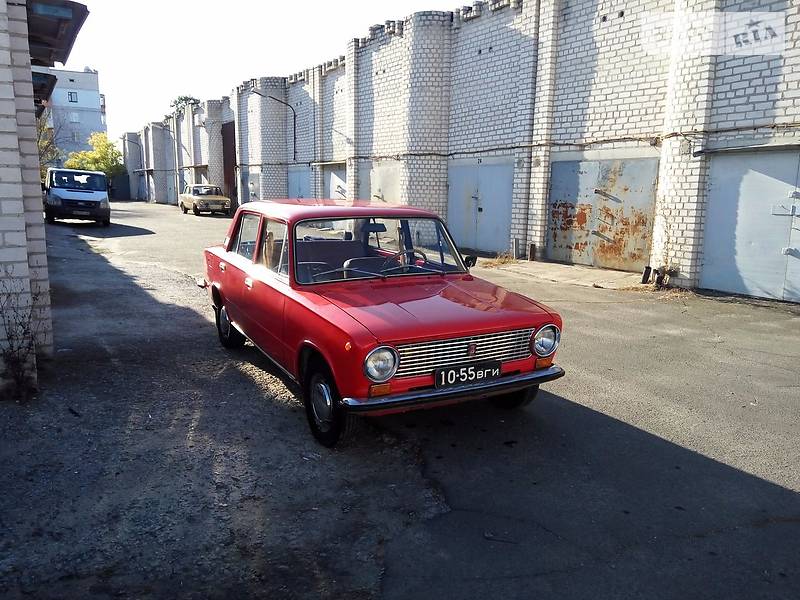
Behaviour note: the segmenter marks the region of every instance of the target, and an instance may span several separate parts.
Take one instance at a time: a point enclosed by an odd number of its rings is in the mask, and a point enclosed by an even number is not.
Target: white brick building
[[[14,358],[22,358],[27,370],[19,372],[35,381],[37,358],[52,356],[53,349],[52,326],[50,311],[50,294],[35,118],[37,108],[52,90],[52,86],[34,89],[32,82],[31,63],[51,67],[55,61],[64,62],[87,13],[83,5],[63,0],[17,0],[13,2],[0,1],[0,308],[0,398],[7,398],[20,388],[14,384]]]
[[[671,272],[671,283],[800,301],[800,193],[798,187],[800,112],[800,5],[791,1],[649,0],[567,2],[563,0],[492,0],[449,12],[424,12],[370,28],[368,37],[351,40],[343,56],[287,77],[264,77],[245,82],[232,92],[231,106],[235,122],[239,201],[280,197],[346,197],[415,204],[441,213],[462,246],[492,252],[515,251],[520,257],[535,251],[536,257],[634,271],[647,265]],[[764,11],[779,17],[705,28],[700,37],[713,31],[728,49],[698,49],[688,31],[710,13],[727,17],[738,11]],[[668,14],[665,46],[648,45],[643,24],[655,13]],[[757,41],[786,35],[779,54],[758,51]],[[746,56],[729,43],[732,39],[748,51]]]

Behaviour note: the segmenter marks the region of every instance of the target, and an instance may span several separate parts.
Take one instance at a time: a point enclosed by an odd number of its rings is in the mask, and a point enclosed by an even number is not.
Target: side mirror
[[[464,257],[464,264],[469,268],[471,268],[475,266],[477,262],[477,256],[473,255],[468,255]]]

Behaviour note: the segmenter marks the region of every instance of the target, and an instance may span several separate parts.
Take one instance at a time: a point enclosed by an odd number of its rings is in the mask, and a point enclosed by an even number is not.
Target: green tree
[[[200,102],[200,100],[192,96],[186,95],[179,96],[171,102],[170,107],[175,111],[181,110],[183,108],[188,105],[198,105]]]
[[[104,172],[109,179],[125,172],[125,167],[122,161],[122,153],[108,138],[105,133],[96,132],[91,134],[88,141],[93,150],[75,152],[71,153],[64,164],[65,168],[98,171]]]

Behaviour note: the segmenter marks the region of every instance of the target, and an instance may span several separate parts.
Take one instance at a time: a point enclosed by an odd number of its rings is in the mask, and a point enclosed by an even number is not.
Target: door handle
[[[252,278],[248,277],[244,279],[244,284],[248,289],[252,289],[253,285],[253,281]]]
[[[219,270],[223,272],[226,270],[226,265],[224,262],[220,262],[219,265]]]

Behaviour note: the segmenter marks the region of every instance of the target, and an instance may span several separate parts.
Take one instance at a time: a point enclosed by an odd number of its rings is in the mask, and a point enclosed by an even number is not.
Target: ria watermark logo
[[[787,45],[785,12],[717,12],[713,11],[695,12],[647,12],[640,19],[640,39],[645,53],[653,55],[669,55],[678,53],[684,56],[732,56],[736,55],[753,56],[757,55],[772,56],[783,56]]]

